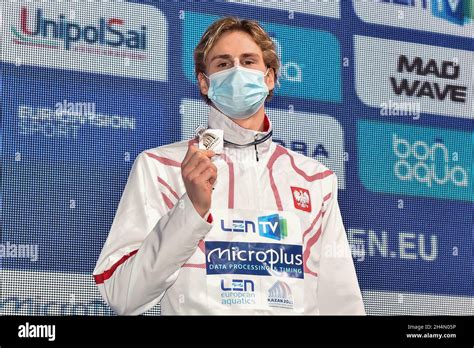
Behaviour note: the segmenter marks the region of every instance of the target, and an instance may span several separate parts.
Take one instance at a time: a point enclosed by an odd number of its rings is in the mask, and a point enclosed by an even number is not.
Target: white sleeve
[[[318,287],[318,299],[320,314],[327,315],[335,315],[339,314],[348,315],[364,315],[365,311],[352,257],[350,248],[343,223],[337,199],[338,188],[336,175],[332,175],[333,180],[332,185],[331,196],[323,208],[322,227],[322,232],[321,236],[322,240]]]
[[[150,164],[146,161],[153,161],[142,152],[136,159],[130,173],[108,236],[93,273],[102,297],[118,315],[138,315],[151,308],[159,302],[167,289],[175,282],[181,267],[194,253],[200,240],[209,232],[212,226],[198,214],[186,193],[182,195],[173,208],[169,209],[165,202],[159,187],[156,173],[152,173]],[[152,163],[160,166],[158,175],[163,179],[167,180],[163,165]]]

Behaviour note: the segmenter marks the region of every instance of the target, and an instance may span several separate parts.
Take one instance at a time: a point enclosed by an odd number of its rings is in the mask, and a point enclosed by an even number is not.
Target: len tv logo
[[[259,232],[260,236],[269,238],[277,240],[281,240],[287,237],[288,234],[287,229],[287,220],[283,218],[280,218],[279,214],[273,214],[266,216],[262,216],[258,218]]]
[[[256,222],[251,220],[238,219],[234,219],[228,222],[223,219],[220,220],[220,226],[223,232],[244,233],[258,233],[260,236],[276,240],[284,240],[288,235],[287,220],[278,214],[270,214],[272,215],[260,216],[258,217]]]
[[[389,3],[397,5],[401,5],[421,8],[424,10],[430,11],[433,16],[461,26],[470,23],[474,15],[474,1],[470,0],[406,0],[402,1],[398,0],[380,0],[381,3]]]
[[[462,25],[466,24],[470,22],[474,16],[474,1],[470,0],[432,0],[432,14],[436,17],[443,19],[455,24]]]

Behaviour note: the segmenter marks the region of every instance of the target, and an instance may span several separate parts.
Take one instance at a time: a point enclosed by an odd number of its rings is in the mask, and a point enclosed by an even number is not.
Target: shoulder
[[[325,178],[330,178],[332,182],[332,180],[337,180],[336,174],[328,167],[318,160],[304,155],[295,151],[286,148],[278,144],[275,151],[281,153],[287,153],[294,171],[295,170],[300,174],[306,177],[322,179]]]
[[[294,171],[300,179],[315,190],[317,190],[324,197],[337,197],[338,185],[338,179],[334,171],[318,160],[288,149],[279,145],[277,145],[274,153],[278,155],[286,154],[288,156],[277,156],[282,158],[286,157],[285,162],[280,162],[280,166],[286,171],[289,169]]]
[[[188,148],[190,142],[191,142],[195,139],[189,139],[153,148],[147,149],[141,152],[137,157],[136,161],[138,162],[151,164],[155,162],[166,166],[176,167],[180,167],[181,163],[184,158]]]

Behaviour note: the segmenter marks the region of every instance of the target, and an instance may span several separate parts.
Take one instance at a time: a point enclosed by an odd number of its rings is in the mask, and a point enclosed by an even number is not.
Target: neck
[[[241,127],[247,129],[258,131],[264,131],[264,125],[265,113],[264,106],[262,106],[257,112],[248,118],[246,119],[232,119],[233,122],[237,124]]]

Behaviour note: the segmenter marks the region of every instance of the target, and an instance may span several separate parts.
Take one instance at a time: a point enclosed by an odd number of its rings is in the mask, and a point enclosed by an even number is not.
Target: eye
[[[244,64],[248,65],[249,64],[254,64],[254,62],[250,60],[246,60],[245,62],[244,60]]]
[[[220,63],[216,66],[219,68],[224,68],[225,67],[227,63],[225,62],[221,62],[223,63]]]

